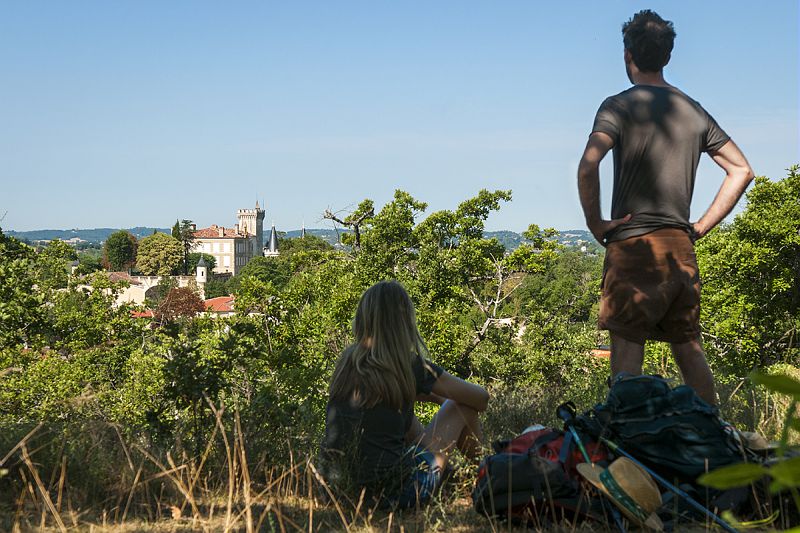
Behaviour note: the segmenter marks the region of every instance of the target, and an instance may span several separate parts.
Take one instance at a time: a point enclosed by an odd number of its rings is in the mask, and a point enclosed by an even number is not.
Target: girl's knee
[[[442,405],[441,410],[447,412],[452,412],[457,413],[464,419],[468,421],[478,420],[479,412],[475,409],[451,399],[447,399]]]

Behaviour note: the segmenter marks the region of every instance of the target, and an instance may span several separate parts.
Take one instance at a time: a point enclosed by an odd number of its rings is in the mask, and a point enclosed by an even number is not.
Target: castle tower
[[[245,232],[255,237],[255,250],[260,250],[264,247],[263,234],[263,221],[265,217],[265,211],[260,208],[258,201],[256,201],[255,209],[239,209],[237,212],[238,227],[240,232]]]
[[[273,222],[271,230],[269,242],[268,246],[264,248],[263,255],[269,257],[279,256],[278,243],[278,239],[276,229]]]

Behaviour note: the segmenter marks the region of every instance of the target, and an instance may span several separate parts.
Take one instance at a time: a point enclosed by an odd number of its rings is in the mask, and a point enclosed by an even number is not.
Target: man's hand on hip
[[[587,225],[595,238],[601,245],[606,246],[605,237],[608,233],[617,228],[617,227],[630,221],[633,215],[629,214],[622,218],[609,220],[604,220],[602,219]]]

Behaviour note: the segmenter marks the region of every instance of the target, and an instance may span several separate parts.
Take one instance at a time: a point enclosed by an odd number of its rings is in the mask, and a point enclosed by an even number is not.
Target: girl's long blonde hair
[[[369,288],[362,296],[357,309],[353,326],[355,342],[344,350],[337,363],[330,386],[330,396],[333,401],[353,402],[362,407],[372,407],[379,403],[385,403],[397,409],[413,401],[416,395],[416,387],[411,362],[417,357],[427,358],[427,348],[418,331],[413,304],[408,294],[399,282],[393,281],[382,281]]]

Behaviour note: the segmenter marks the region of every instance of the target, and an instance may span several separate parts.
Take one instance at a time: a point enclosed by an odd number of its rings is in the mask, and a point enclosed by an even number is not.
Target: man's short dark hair
[[[658,72],[668,63],[676,35],[672,21],[663,20],[658,14],[651,10],[642,10],[636,14],[622,26],[623,40],[625,49],[629,51],[633,61],[639,70],[645,72]]]

